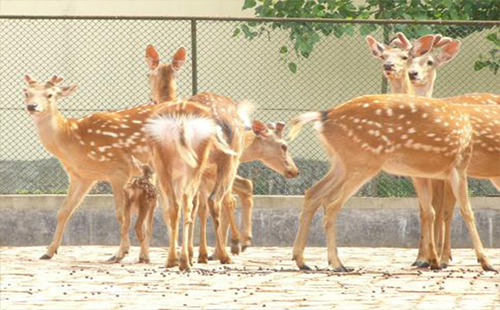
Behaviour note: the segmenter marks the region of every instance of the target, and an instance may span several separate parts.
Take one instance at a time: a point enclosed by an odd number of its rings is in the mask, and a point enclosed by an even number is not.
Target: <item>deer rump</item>
[[[165,153],[171,154],[174,161],[175,155],[185,163],[194,168],[199,165],[199,154],[206,146],[210,139],[215,147],[225,153],[233,155],[235,154],[225,140],[222,128],[215,119],[211,117],[208,113],[200,113],[184,111],[184,113],[172,112],[167,111],[149,120],[146,126],[146,130],[155,142],[159,144]]]

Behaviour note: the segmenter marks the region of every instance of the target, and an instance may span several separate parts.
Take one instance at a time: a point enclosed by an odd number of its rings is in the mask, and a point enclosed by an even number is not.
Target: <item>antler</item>
[[[403,33],[399,32],[397,34],[397,38],[396,38],[390,43],[392,44],[399,48],[404,49],[410,49],[412,48],[412,44],[410,42]]]
[[[31,76],[26,74],[24,77],[25,81],[30,85],[33,85],[37,83],[38,82],[31,77]]]
[[[452,42],[454,40],[448,37],[444,37],[439,34],[435,36],[434,45],[433,43],[433,48],[441,47],[447,44]]]
[[[61,82],[62,82],[63,78],[59,76],[55,75],[47,82],[46,81],[45,88],[48,88],[53,87],[57,84]]]

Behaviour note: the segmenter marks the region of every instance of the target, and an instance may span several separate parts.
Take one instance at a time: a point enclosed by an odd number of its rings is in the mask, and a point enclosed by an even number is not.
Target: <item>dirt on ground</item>
[[[250,248],[239,256],[233,256],[233,264],[223,265],[213,261],[206,265],[196,263],[190,272],[181,272],[176,268],[168,269],[164,267],[167,253],[165,248],[151,248],[151,264],[137,264],[139,249],[133,246],[130,253],[120,264],[109,264],[106,260],[114,254],[116,247],[104,246],[61,246],[58,254],[48,261],[38,259],[45,251],[45,247],[0,247],[0,309],[227,309],[447,309],[500,309],[500,274],[482,271],[471,249],[454,249],[452,265],[445,270],[435,271],[410,266],[416,256],[416,250],[395,248],[339,248],[339,255],[345,265],[355,270],[348,273],[336,273],[328,269],[325,248],[306,248],[305,258],[314,271],[300,272],[291,259],[291,248],[261,247]],[[500,249],[486,249],[494,267],[500,269]]]

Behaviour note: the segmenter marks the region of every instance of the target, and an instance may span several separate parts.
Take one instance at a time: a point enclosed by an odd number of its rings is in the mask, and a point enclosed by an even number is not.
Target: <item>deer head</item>
[[[383,44],[377,41],[372,36],[367,36],[366,39],[368,46],[375,58],[380,59],[385,77],[390,80],[393,79],[402,79],[406,78],[409,64],[413,58],[419,57],[426,54],[431,50],[434,40],[434,35],[427,35],[418,39],[413,46],[410,43],[402,33],[398,33],[397,38],[392,43],[395,47]]]
[[[60,87],[58,85],[64,78],[54,75],[51,79],[42,85],[28,75],[25,75],[25,80],[29,86],[23,89],[25,96],[25,107],[27,112],[33,117],[39,117],[53,113],[57,113],[57,100],[68,96],[76,90],[77,85],[64,86]]]
[[[288,150],[288,145],[283,137],[283,131],[286,123],[281,122],[269,124],[267,125],[254,119],[252,126],[252,130],[255,137],[252,143],[243,153],[241,160],[245,162],[245,158],[252,158],[262,161],[267,166],[288,178],[295,178],[298,174],[298,170]]]
[[[438,35],[437,34],[432,49],[433,52],[439,50],[435,53],[428,53],[422,56],[414,58],[410,63],[408,73],[412,84],[416,87],[423,87],[428,86],[431,90],[436,77],[436,71],[445,64],[454,58],[460,52],[460,41]],[[423,93],[418,95],[424,95]]]
[[[150,96],[152,101],[158,104],[159,103],[176,99],[176,83],[175,81],[177,72],[181,69],[186,59],[186,51],[184,47],[179,48],[172,58],[171,63],[160,63],[159,55],[155,48],[151,45],[148,45],[146,49],[146,62],[149,68],[149,72]]]

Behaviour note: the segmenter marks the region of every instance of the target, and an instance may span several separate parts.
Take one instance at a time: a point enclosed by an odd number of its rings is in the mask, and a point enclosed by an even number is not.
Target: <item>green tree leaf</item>
[[[288,65],[289,70],[293,73],[295,74],[297,71],[297,67],[296,63],[292,62],[289,62]]]

